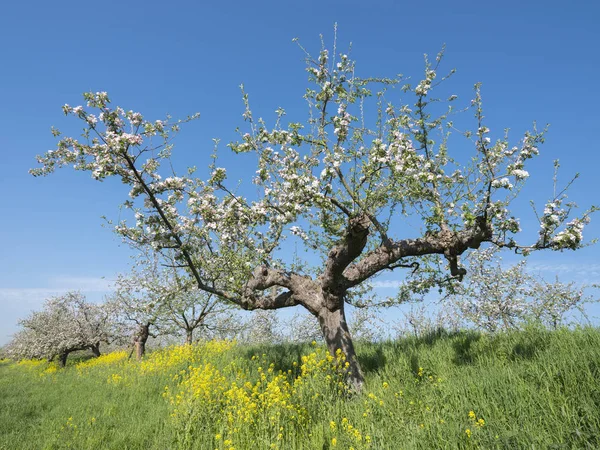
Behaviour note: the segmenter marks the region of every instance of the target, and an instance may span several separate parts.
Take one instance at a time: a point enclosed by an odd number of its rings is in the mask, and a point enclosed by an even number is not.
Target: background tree
[[[245,341],[257,344],[280,343],[284,341],[286,337],[283,329],[282,322],[275,312],[270,310],[264,311],[257,311],[253,313],[246,323],[244,329],[241,334],[241,338]]]
[[[597,300],[586,294],[586,286],[577,287],[574,283],[562,283],[557,279],[552,283],[547,282],[538,276],[534,276],[527,271],[526,260],[522,260],[512,266],[504,267],[495,247],[481,251],[473,252],[468,257],[470,277],[468,281],[457,287],[453,295],[449,297],[451,309],[469,325],[492,332],[515,328],[528,321],[538,321],[554,329],[564,323],[569,314],[578,311],[584,315],[583,305]]]
[[[84,296],[78,292],[69,292],[63,295],[51,298],[47,300],[42,310],[33,312],[19,323],[23,329],[15,335],[9,347],[11,355],[14,359],[33,358],[46,358],[50,360],[57,359],[60,366],[65,366],[69,354],[75,351],[90,349],[95,356],[100,356],[100,343],[109,343],[111,339],[111,325],[108,312],[103,306],[87,302]]]
[[[127,328],[127,323],[136,325],[132,335],[132,341],[138,360],[144,355],[148,338],[159,332],[166,335],[184,332],[186,343],[192,344],[195,332],[201,332],[202,336],[217,334],[222,335],[235,330],[229,330],[229,328],[239,326],[238,322],[229,319],[230,304],[225,304],[215,295],[198,289],[185,274],[182,275],[172,260],[167,264],[161,265],[158,259],[151,253],[138,255],[135,265],[130,274],[119,276],[115,284],[116,290],[110,301],[112,311],[116,316],[121,318],[120,322]]]
[[[386,325],[379,314],[381,311],[376,308],[371,308],[366,307],[355,309],[349,321],[350,327],[353,331],[354,338],[370,342],[381,340],[387,337],[384,329]]]
[[[573,282],[567,283],[560,282],[557,276],[552,284],[542,279],[534,278],[535,290],[532,315],[534,319],[554,329],[569,323],[569,320],[573,318],[575,314],[579,313],[580,318],[588,319],[585,310],[585,305],[591,303],[598,302],[599,298],[589,294],[588,289],[591,288],[597,289],[598,285],[586,286],[588,285],[578,286]]]
[[[220,299],[213,294],[198,290],[194,285],[190,286],[188,282],[186,287],[181,286],[181,290],[174,294],[169,301],[165,302],[164,321],[184,333],[186,344],[192,344],[195,334],[202,338],[213,336],[225,336],[237,333],[242,326],[240,322],[231,319],[231,305],[224,304]]]
[[[436,321],[428,311],[427,305],[421,303],[416,304],[412,304],[410,308],[403,313],[403,319],[395,321],[393,328],[394,327],[397,337],[401,338],[412,335],[416,337],[422,337],[433,333],[437,330],[444,327],[443,325]]]
[[[311,342],[315,341],[318,342],[322,341],[323,336],[321,331],[313,316],[305,311],[298,311],[290,320],[286,327],[289,339],[293,342]]]
[[[412,86],[399,78],[363,78],[356,75],[354,62],[345,54],[332,54],[324,47],[316,58],[306,53],[307,70],[311,84],[304,97],[308,104],[308,119],[303,122],[285,121],[285,111],[279,107],[273,127],[253,115],[246,92],[242,89],[248,131],[228,146],[245,163],[252,158],[257,167],[252,196],[244,196],[228,182],[226,169],[217,165],[216,152],[207,179],[196,177],[193,167],[184,177],[175,174],[169,161],[173,137],[182,122],[148,121],[140,113],[112,107],[106,92],[83,94],[88,106],[63,106],[64,113],[81,119],[86,126],[82,139],[61,136],[57,149],[37,158],[42,167],[30,171],[35,175],[45,175],[66,164],[90,172],[97,181],[114,175],[130,186],[129,198],[124,204],[135,215],[135,222],[119,222],[114,229],[130,242],[162,252],[175,252],[179,267],[190,275],[199,289],[244,308],[269,310],[302,305],[317,319],[330,352],[342,349],[350,363],[348,381],[359,390],[363,380],[343,308],[353,291],[383,271],[409,268],[411,275],[399,291],[398,302],[436,286],[449,288],[467,273],[460,263],[461,255],[486,243],[524,253],[544,249],[578,249],[582,244],[582,229],[589,219],[590,210],[569,221],[571,207],[562,191],[553,196],[539,217],[540,229],[537,241],[528,244],[517,243],[514,235],[520,231],[519,221],[509,207],[529,175],[526,164],[537,155],[545,133],[534,128],[515,144],[510,144],[507,133],[493,135],[485,120],[479,84],[470,106],[475,117],[473,131],[458,131],[454,137],[454,94],[443,101],[432,94],[447,77],[437,77],[441,54],[431,63],[426,59],[424,77]],[[304,245],[309,251],[304,262],[288,256],[286,238]],[[387,99],[391,88],[397,86],[392,97],[405,96],[397,105]],[[418,233],[404,225],[410,220],[417,223]],[[459,146],[461,153],[450,154],[451,144]]]
[[[107,299],[107,304],[120,328],[120,334],[131,334],[131,344],[138,360],[144,356],[148,339],[156,336],[161,327],[160,321],[164,311],[164,303],[170,293],[163,293],[159,286],[153,290],[147,291],[148,284],[155,282],[155,278],[149,278],[152,274],[143,269],[133,269],[129,275],[119,275],[115,283],[115,292]]]

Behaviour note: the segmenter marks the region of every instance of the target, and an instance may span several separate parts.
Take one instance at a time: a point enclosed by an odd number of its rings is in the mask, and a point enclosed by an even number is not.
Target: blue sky
[[[445,68],[457,67],[457,74],[450,83],[463,100],[470,98],[472,83],[482,81],[486,115],[493,131],[511,127],[515,139],[534,121],[552,124],[525,198],[544,199],[551,191],[552,159],[561,158],[563,180],[576,172],[582,173],[569,196],[583,206],[598,203],[600,154],[596,131],[600,120],[597,47],[600,37],[597,25],[600,6],[591,1],[559,2],[430,2],[421,4],[389,1],[217,2],[127,2],[33,1],[4,3],[0,21],[1,62],[0,69],[0,188],[3,195],[0,234],[3,238],[0,261],[0,345],[15,331],[16,320],[41,305],[46,296],[77,288],[100,300],[116,273],[127,269],[129,252],[102,222],[101,214],[114,219],[127,190],[117,182],[94,183],[88,174],[64,170],[48,178],[35,179],[26,172],[35,165],[35,156],[55,146],[49,127],[78,131],[78,125],[61,115],[62,104],[80,104],[82,91],[108,91],[115,104],[142,112],[147,118],[158,119],[168,113],[178,118],[200,111],[202,119],[185,129],[177,141],[176,153],[187,163],[201,165],[212,150],[212,137],[233,140],[235,127],[243,125],[239,84],[243,82],[257,112],[267,115],[282,105],[291,119],[303,120],[304,103],[301,97],[307,85],[302,53],[291,40],[297,36],[308,50],[318,53],[320,32],[331,43],[333,24],[338,22],[338,49],[345,50],[352,41],[352,54],[361,75],[386,76],[402,73],[418,77],[422,72],[423,52],[433,55],[446,43]],[[572,253],[535,255],[531,262],[545,277],[600,283],[599,246]],[[600,237],[599,215],[585,231],[586,238]],[[523,229],[538,230],[530,216],[522,220]],[[235,167],[236,161],[223,155],[223,165]]]

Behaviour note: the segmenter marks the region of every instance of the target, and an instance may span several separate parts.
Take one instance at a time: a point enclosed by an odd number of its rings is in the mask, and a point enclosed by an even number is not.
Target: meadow
[[[600,449],[600,329],[591,327],[551,331],[533,325],[523,330],[492,335],[469,331],[454,333],[441,332],[380,343],[359,343],[357,350],[367,381],[361,394],[349,393],[340,373],[346,363],[343,355],[330,356],[319,343],[254,346],[226,341],[214,341],[166,348],[150,352],[142,362],[129,360],[126,352],[113,352],[94,359],[73,360],[64,370],[43,361],[0,362],[0,450],[35,449],[238,449],[417,449],[460,448],[506,449],[525,448],[548,449]]]

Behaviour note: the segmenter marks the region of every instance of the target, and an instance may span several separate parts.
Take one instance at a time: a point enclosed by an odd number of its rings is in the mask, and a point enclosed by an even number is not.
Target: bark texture
[[[347,381],[351,388],[356,392],[360,391],[364,383],[364,378],[358,361],[349,329],[345,317],[344,307],[342,302],[342,307],[332,312],[326,309],[322,310],[318,317],[319,322],[328,350],[333,357],[339,349],[343,352],[349,365],[347,371]]]
[[[150,335],[149,329],[151,324],[150,323],[146,323],[140,325],[137,331],[134,336],[134,349],[136,354],[136,358],[138,361],[142,359],[145,353],[146,347],[146,343]]]

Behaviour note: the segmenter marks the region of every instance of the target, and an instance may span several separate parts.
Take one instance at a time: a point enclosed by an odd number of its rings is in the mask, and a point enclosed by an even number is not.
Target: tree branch
[[[458,267],[457,257],[469,248],[478,248],[481,243],[492,239],[492,231],[490,226],[483,217],[478,217],[475,226],[458,232],[448,231],[441,231],[437,233],[433,233],[417,239],[407,239],[399,241],[393,241],[389,247],[382,245],[367,254],[358,262],[347,267],[343,272],[346,282],[346,288],[350,288],[359,284],[382,270],[388,268],[402,258],[428,255],[433,254],[442,254],[449,258],[451,274],[460,279],[466,274],[466,269]]]
[[[264,310],[277,309],[295,306],[300,304],[294,297],[292,291],[286,291],[274,297],[260,296],[251,296],[250,298],[246,297],[242,299],[242,303],[241,307],[247,310],[252,310],[259,309]]]
[[[185,247],[180,237],[167,217],[164,211],[153,192],[145,181],[135,165],[125,150],[123,156],[129,168],[133,173],[136,179],[148,196],[152,204],[158,213],[163,223],[168,229],[176,243],[178,248],[185,260],[188,267],[197,283],[199,289],[216,295],[234,303],[240,304],[240,300],[223,291],[214,288],[204,283],[196,267],[190,254]]]

